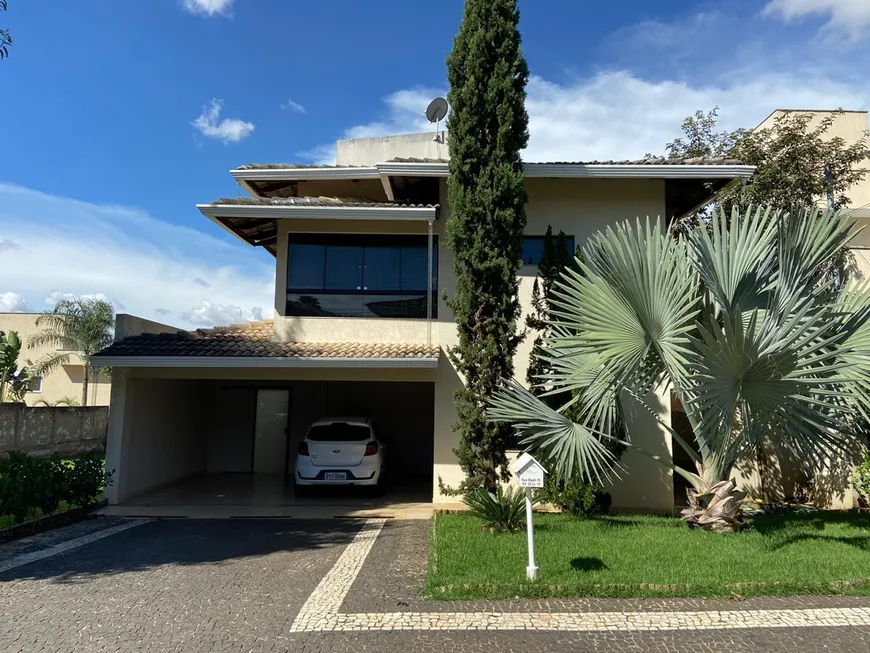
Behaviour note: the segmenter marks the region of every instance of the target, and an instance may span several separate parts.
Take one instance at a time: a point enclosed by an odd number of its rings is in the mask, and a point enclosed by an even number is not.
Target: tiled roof
[[[724,157],[667,158],[663,157],[652,157],[640,159],[607,160],[573,161],[553,161],[547,162],[529,161],[523,162],[529,164],[562,165],[744,165],[741,161]],[[266,169],[318,169],[341,168],[370,167],[374,166],[333,165],[279,164],[252,164],[241,166],[237,169],[243,170]],[[439,158],[396,157],[386,162],[391,163],[428,163],[445,164],[450,162],[448,158]]]
[[[547,165],[673,165],[677,166],[686,165],[744,165],[741,161],[724,157],[716,157],[706,158],[702,157],[684,158],[674,158],[652,157],[648,158],[631,160],[600,160],[584,161],[526,162],[531,164],[540,163]]]
[[[438,204],[405,204],[397,202],[375,201],[358,198],[318,197],[278,197],[274,198],[264,197],[240,197],[238,198],[222,198],[211,205],[247,205],[266,206],[333,207],[362,207],[405,208],[438,208]]]
[[[371,167],[369,166],[343,165],[325,164],[302,164],[280,163],[265,163],[259,164],[255,163],[240,166],[236,169],[243,170],[284,169],[319,169],[340,168]]]
[[[95,355],[110,357],[232,357],[309,358],[406,359],[438,358],[439,347],[420,344],[370,343],[321,343],[279,342],[274,339],[274,326],[271,320],[221,327],[157,334],[143,334],[126,338],[112,345]]]
[[[523,163],[533,165],[655,165],[743,165],[741,161],[724,157],[700,158],[675,158],[653,157],[644,159],[573,161],[558,161],[546,162],[528,161]],[[450,159],[442,158],[430,158],[398,157],[390,160],[391,163],[448,163]]]

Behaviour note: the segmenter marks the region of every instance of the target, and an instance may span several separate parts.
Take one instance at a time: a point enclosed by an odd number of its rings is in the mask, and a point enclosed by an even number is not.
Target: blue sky
[[[64,294],[103,294],[124,311],[190,328],[271,316],[275,260],[263,251],[242,246],[201,217],[194,205],[238,192],[227,170],[252,161],[328,162],[336,139],[425,130],[422,112],[429,99],[446,91],[445,59],[461,16],[462,0],[423,3],[404,0],[302,2],[294,0],[89,0],[80,3],[9,0],[9,12],[0,13],[0,26],[10,29],[15,41],[0,71],[0,310],[43,310]],[[859,0],[720,0],[716,2],[619,0],[591,5],[575,0],[520,0],[522,33],[532,75],[528,91],[531,138],[526,160],[621,158],[662,151],[688,113],[719,105],[723,127],[753,127],[775,108],[866,108],[870,99],[868,39],[870,35],[870,3]]]

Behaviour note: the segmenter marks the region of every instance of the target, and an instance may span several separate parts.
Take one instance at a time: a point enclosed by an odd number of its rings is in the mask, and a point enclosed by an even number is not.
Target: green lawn
[[[615,516],[581,520],[551,513],[534,516],[539,580],[531,584],[524,578],[527,559],[525,531],[510,534],[484,532],[478,519],[466,514],[438,514],[434,519],[430,545],[430,560],[426,594],[439,599],[503,599],[515,597],[569,597],[686,596],[701,597],[800,594],[870,594],[870,515],[816,512],[755,517],[748,532],[725,536],[691,529],[678,519],[643,515]]]

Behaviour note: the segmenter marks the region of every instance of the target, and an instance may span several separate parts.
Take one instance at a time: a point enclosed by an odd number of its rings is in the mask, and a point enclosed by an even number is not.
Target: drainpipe
[[[428,222],[428,255],[427,278],[427,346],[431,346],[432,342],[432,302],[433,280],[433,221],[431,218]]]

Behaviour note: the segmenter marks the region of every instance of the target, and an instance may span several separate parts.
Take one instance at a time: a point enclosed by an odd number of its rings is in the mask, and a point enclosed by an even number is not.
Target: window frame
[[[367,290],[364,285],[366,260],[365,253],[366,247],[387,247],[384,242],[388,241],[392,243],[394,239],[402,244],[395,245],[396,249],[411,248],[420,249],[419,244],[421,238],[424,243],[423,249],[427,250],[426,235],[366,235],[362,236],[352,235],[290,234],[287,251],[287,271],[286,292],[296,294],[346,295],[350,294],[371,295],[394,295],[427,293],[428,288],[403,288],[396,290]],[[326,289],[327,261],[327,250],[328,246],[358,246],[362,249],[360,283],[358,288]],[[323,288],[292,286],[289,276],[290,249],[292,245],[316,245],[323,246]],[[433,249],[432,292],[438,291],[437,267],[438,263],[438,237],[433,236]],[[399,282],[401,286],[402,259],[400,253],[399,270]]]
[[[429,291],[425,286],[421,288],[401,288],[404,256],[404,250],[409,249],[421,250],[428,253],[428,236],[424,234],[356,234],[290,233],[288,237],[286,257],[287,263],[285,290],[285,302],[289,306],[291,295],[332,296],[354,296],[415,297],[423,295],[424,300]],[[387,290],[368,289],[365,284],[366,248],[391,248],[399,251],[398,276],[399,289]],[[321,246],[323,250],[323,270],[321,288],[293,286],[290,275],[292,245],[314,245]],[[344,246],[359,247],[361,251],[359,281],[359,285],[353,284],[351,288],[326,288],[328,269],[327,265],[329,248]],[[432,256],[432,318],[437,318],[438,286],[438,237],[433,235]],[[393,319],[428,319],[424,317],[391,318]],[[377,316],[360,315],[359,318],[373,318]],[[290,315],[289,309],[285,309],[285,314]],[[428,273],[423,277],[428,281]]]

